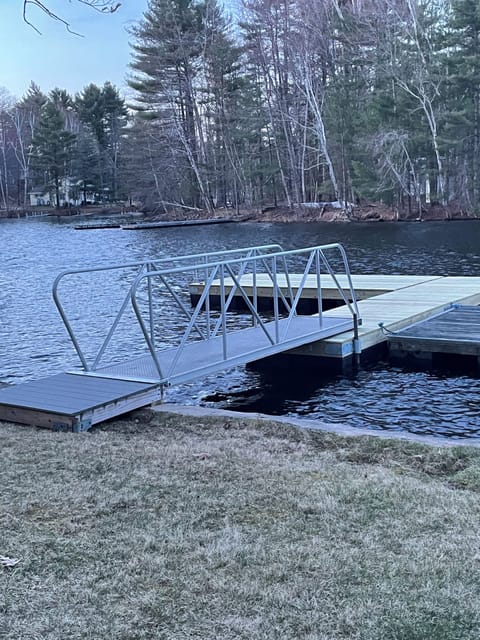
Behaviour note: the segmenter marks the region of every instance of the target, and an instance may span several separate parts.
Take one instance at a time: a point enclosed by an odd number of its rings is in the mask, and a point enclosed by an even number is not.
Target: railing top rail
[[[165,276],[203,269],[216,269],[219,267],[230,267],[236,265],[242,265],[249,262],[258,262],[280,258],[284,259],[296,255],[310,255],[315,252],[320,253],[324,261],[328,271],[333,278],[335,285],[342,295],[352,315],[360,316],[356,296],[351,277],[347,256],[344,248],[341,243],[331,243],[327,244],[304,248],[288,250],[283,250],[266,254],[265,253],[256,255],[246,256],[229,260],[222,260],[197,264],[184,265],[167,269],[156,269],[144,271],[137,276],[131,290],[131,294],[132,302],[135,297],[137,288],[142,280],[151,278],[157,276]],[[323,252],[336,248],[340,253],[345,270],[345,274],[347,278],[348,286],[342,287],[338,281],[335,274]],[[353,307],[343,294],[344,288],[346,288],[350,291]]]
[[[136,262],[96,265],[89,267],[71,269],[65,270],[58,274],[54,281],[54,285],[67,275],[73,275],[85,273],[90,273],[145,266],[151,264],[157,264],[196,260],[216,256],[227,256],[244,253],[250,251],[258,251],[267,252],[277,248],[282,252],[283,248],[276,242],[271,244],[227,250],[220,250],[212,252],[208,252],[171,257],[155,258],[154,257]],[[195,265],[196,268],[205,267],[205,263]]]
[[[248,256],[226,260],[219,260],[211,262],[199,263],[165,269],[155,269],[147,271],[137,277],[139,280],[156,275],[165,275],[208,268],[214,268],[221,265],[230,266],[247,262],[260,261],[267,259],[278,258],[284,258],[295,255],[309,254],[315,251],[323,251],[335,248],[340,250],[342,256],[346,256],[343,246],[339,243],[333,243],[322,245],[306,248],[296,249],[284,251]],[[348,270],[348,263],[344,262]]]

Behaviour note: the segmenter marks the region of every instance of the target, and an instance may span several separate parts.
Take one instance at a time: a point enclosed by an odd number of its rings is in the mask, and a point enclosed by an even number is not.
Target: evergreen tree
[[[196,82],[199,70],[199,63],[204,43],[204,23],[202,17],[202,6],[191,0],[151,0],[142,22],[131,31],[135,39],[133,46],[133,59],[131,66],[135,73],[128,83],[137,91],[138,111],[149,119],[155,119],[170,140],[168,151],[173,162],[185,177],[183,198],[188,206],[198,207],[201,203],[210,211],[213,203],[207,178],[205,174],[206,148],[196,91]]]
[[[65,130],[65,118],[53,102],[49,100],[43,107],[40,113],[40,117],[33,137],[32,144],[34,167],[38,172],[42,172],[47,176],[48,184],[54,186],[56,207],[60,208],[60,188],[62,179],[68,175],[69,164],[76,136]]]
[[[200,88],[201,104],[205,117],[207,149],[206,156],[208,160],[209,178],[216,206],[226,206],[231,203],[237,206],[245,189],[245,176],[243,172],[241,159],[243,136],[238,135],[239,130],[246,134],[243,124],[246,117],[245,106],[242,102],[242,94],[245,90],[245,82],[241,76],[240,48],[236,46],[230,32],[229,26],[216,0],[210,0],[204,7],[205,40],[206,44],[203,51],[202,62],[204,69],[203,84]]]
[[[446,124],[444,136],[446,147],[451,150],[449,154],[450,166],[450,174],[455,176],[452,196],[470,208],[478,206],[480,194],[480,3],[467,0],[456,0],[452,5],[452,12],[447,34],[444,39],[446,52],[444,63],[448,71],[448,85],[445,98],[447,107],[445,116]]]
[[[102,88],[92,84],[88,85],[75,99],[75,106],[78,116],[82,122],[89,126],[96,140],[97,148],[97,163],[100,170],[100,187],[105,197],[105,192],[109,192],[109,199],[117,199],[118,182],[117,178],[119,145],[123,130],[126,124],[127,111],[124,100],[120,96],[118,90],[111,83],[106,82]]]
[[[77,135],[72,164],[72,177],[76,180],[77,194],[81,196],[82,203],[86,205],[88,192],[98,192],[100,188],[100,169],[96,141],[89,127],[85,125],[81,126]]]

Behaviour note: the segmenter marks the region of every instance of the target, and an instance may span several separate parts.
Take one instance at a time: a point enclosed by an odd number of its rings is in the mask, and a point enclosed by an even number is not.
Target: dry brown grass
[[[15,569],[0,569],[0,637],[5,640],[122,639],[242,639],[477,640],[480,634],[480,452],[469,448],[445,449],[371,438],[343,438],[323,433],[304,432],[284,425],[236,419],[203,419],[154,414],[144,411],[131,420],[117,421],[82,435],[56,433],[1,424],[0,554],[22,558]]]

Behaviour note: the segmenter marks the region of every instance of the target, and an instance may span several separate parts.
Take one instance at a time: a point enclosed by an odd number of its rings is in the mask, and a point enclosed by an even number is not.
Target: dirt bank
[[[400,211],[380,203],[369,203],[353,207],[349,211],[326,204],[315,206],[268,206],[261,208],[242,208],[238,212],[233,209],[220,208],[215,210],[213,214],[203,210],[191,210],[179,209],[160,214],[153,212],[146,214],[149,219],[160,221],[213,218],[226,218],[238,221],[265,222],[387,222],[480,219],[475,215],[471,214],[456,206],[431,205],[412,212]]]

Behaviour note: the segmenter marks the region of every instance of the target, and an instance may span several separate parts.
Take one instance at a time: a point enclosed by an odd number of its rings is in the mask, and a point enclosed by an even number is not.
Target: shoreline
[[[200,418],[245,420],[253,423],[260,422],[275,423],[304,430],[340,436],[357,438],[362,437],[370,437],[388,440],[398,440],[430,446],[446,448],[452,447],[465,446],[480,448],[480,438],[451,438],[443,436],[422,435],[406,431],[372,429],[368,426],[362,427],[353,427],[344,423],[337,423],[325,422],[319,419],[299,418],[283,415],[273,415],[254,412],[246,412],[195,405],[183,405],[171,403],[166,403],[149,406],[144,408],[160,414],[175,415],[181,419]]]
[[[368,223],[383,222],[399,223],[408,222],[469,221],[480,220],[480,216],[459,210],[440,206],[432,206],[422,211],[420,217],[418,213],[400,212],[379,203],[373,203],[352,208],[351,212],[327,204],[319,206],[268,206],[261,208],[242,208],[237,211],[230,208],[219,208],[211,212],[199,209],[186,211],[178,209],[162,213],[147,210],[112,207],[87,208],[83,210],[32,208],[0,213],[0,219],[11,220],[37,218],[50,219],[54,218],[75,219],[90,217],[108,218],[121,215],[131,215],[141,217],[144,222],[176,222],[227,219],[231,222],[285,223]]]

